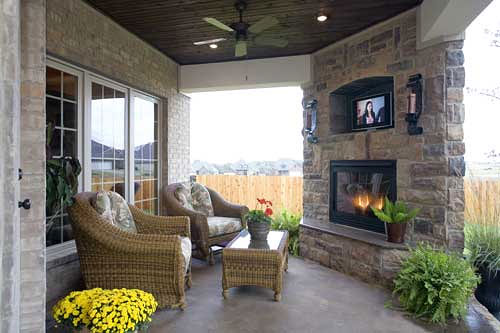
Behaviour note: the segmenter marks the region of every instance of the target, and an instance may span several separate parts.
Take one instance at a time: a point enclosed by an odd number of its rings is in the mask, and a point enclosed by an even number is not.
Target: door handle
[[[29,199],[25,199],[24,201],[20,201],[18,202],[18,206],[19,208],[23,208],[27,210],[29,210],[31,207],[31,200]]]

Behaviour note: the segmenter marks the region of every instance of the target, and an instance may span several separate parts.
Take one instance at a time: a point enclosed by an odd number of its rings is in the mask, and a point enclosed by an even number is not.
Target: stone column
[[[21,198],[30,198],[33,202],[30,210],[22,209],[20,213],[21,262],[21,291],[20,332],[45,332],[45,324],[46,274],[45,267],[45,136],[45,98],[46,36],[46,5],[45,0],[21,0],[21,143],[20,162],[25,175],[20,184]]]
[[[0,332],[7,333],[19,333],[20,291],[20,218],[17,204],[20,194],[18,177],[19,159],[20,71],[20,0],[0,0],[0,143],[0,270]]]

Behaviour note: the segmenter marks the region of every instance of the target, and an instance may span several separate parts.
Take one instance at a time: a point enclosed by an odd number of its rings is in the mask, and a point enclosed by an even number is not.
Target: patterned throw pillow
[[[195,210],[207,216],[214,216],[214,211],[210,195],[206,187],[201,184],[197,183],[193,183],[191,189],[192,205]]]
[[[119,195],[118,193],[109,191],[98,191],[95,206],[97,212],[110,223],[114,225],[122,230],[134,233],[137,233],[137,231],[134,220],[127,203],[124,198]]]
[[[194,209],[192,205],[192,199],[190,185],[188,184],[180,183],[174,192],[174,195],[181,204],[184,207],[191,210],[195,210]]]

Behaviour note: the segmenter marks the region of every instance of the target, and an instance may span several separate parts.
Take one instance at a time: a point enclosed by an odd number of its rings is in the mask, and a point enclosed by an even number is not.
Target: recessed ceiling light
[[[212,49],[217,49],[218,47],[218,45],[216,44],[211,44],[208,46]]]
[[[327,20],[329,18],[325,15],[322,14],[317,16],[317,20],[320,22],[323,22]]]

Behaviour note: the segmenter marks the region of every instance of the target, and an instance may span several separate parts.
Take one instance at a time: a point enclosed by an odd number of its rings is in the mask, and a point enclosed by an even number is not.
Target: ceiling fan
[[[247,7],[246,1],[239,1],[235,3],[235,7],[239,14],[239,22],[235,22],[229,25],[227,25],[214,18],[208,17],[203,18],[204,21],[220,29],[232,34],[235,40],[235,57],[241,57],[247,55],[247,43],[251,41],[258,45],[280,47],[286,47],[289,42],[285,39],[262,36],[259,34],[279,23],[279,22],[274,16],[267,16],[255,23],[251,25],[244,21],[243,20],[243,12]],[[226,40],[226,38],[216,38],[197,42],[193,45],[201,45],[212,44]]]

